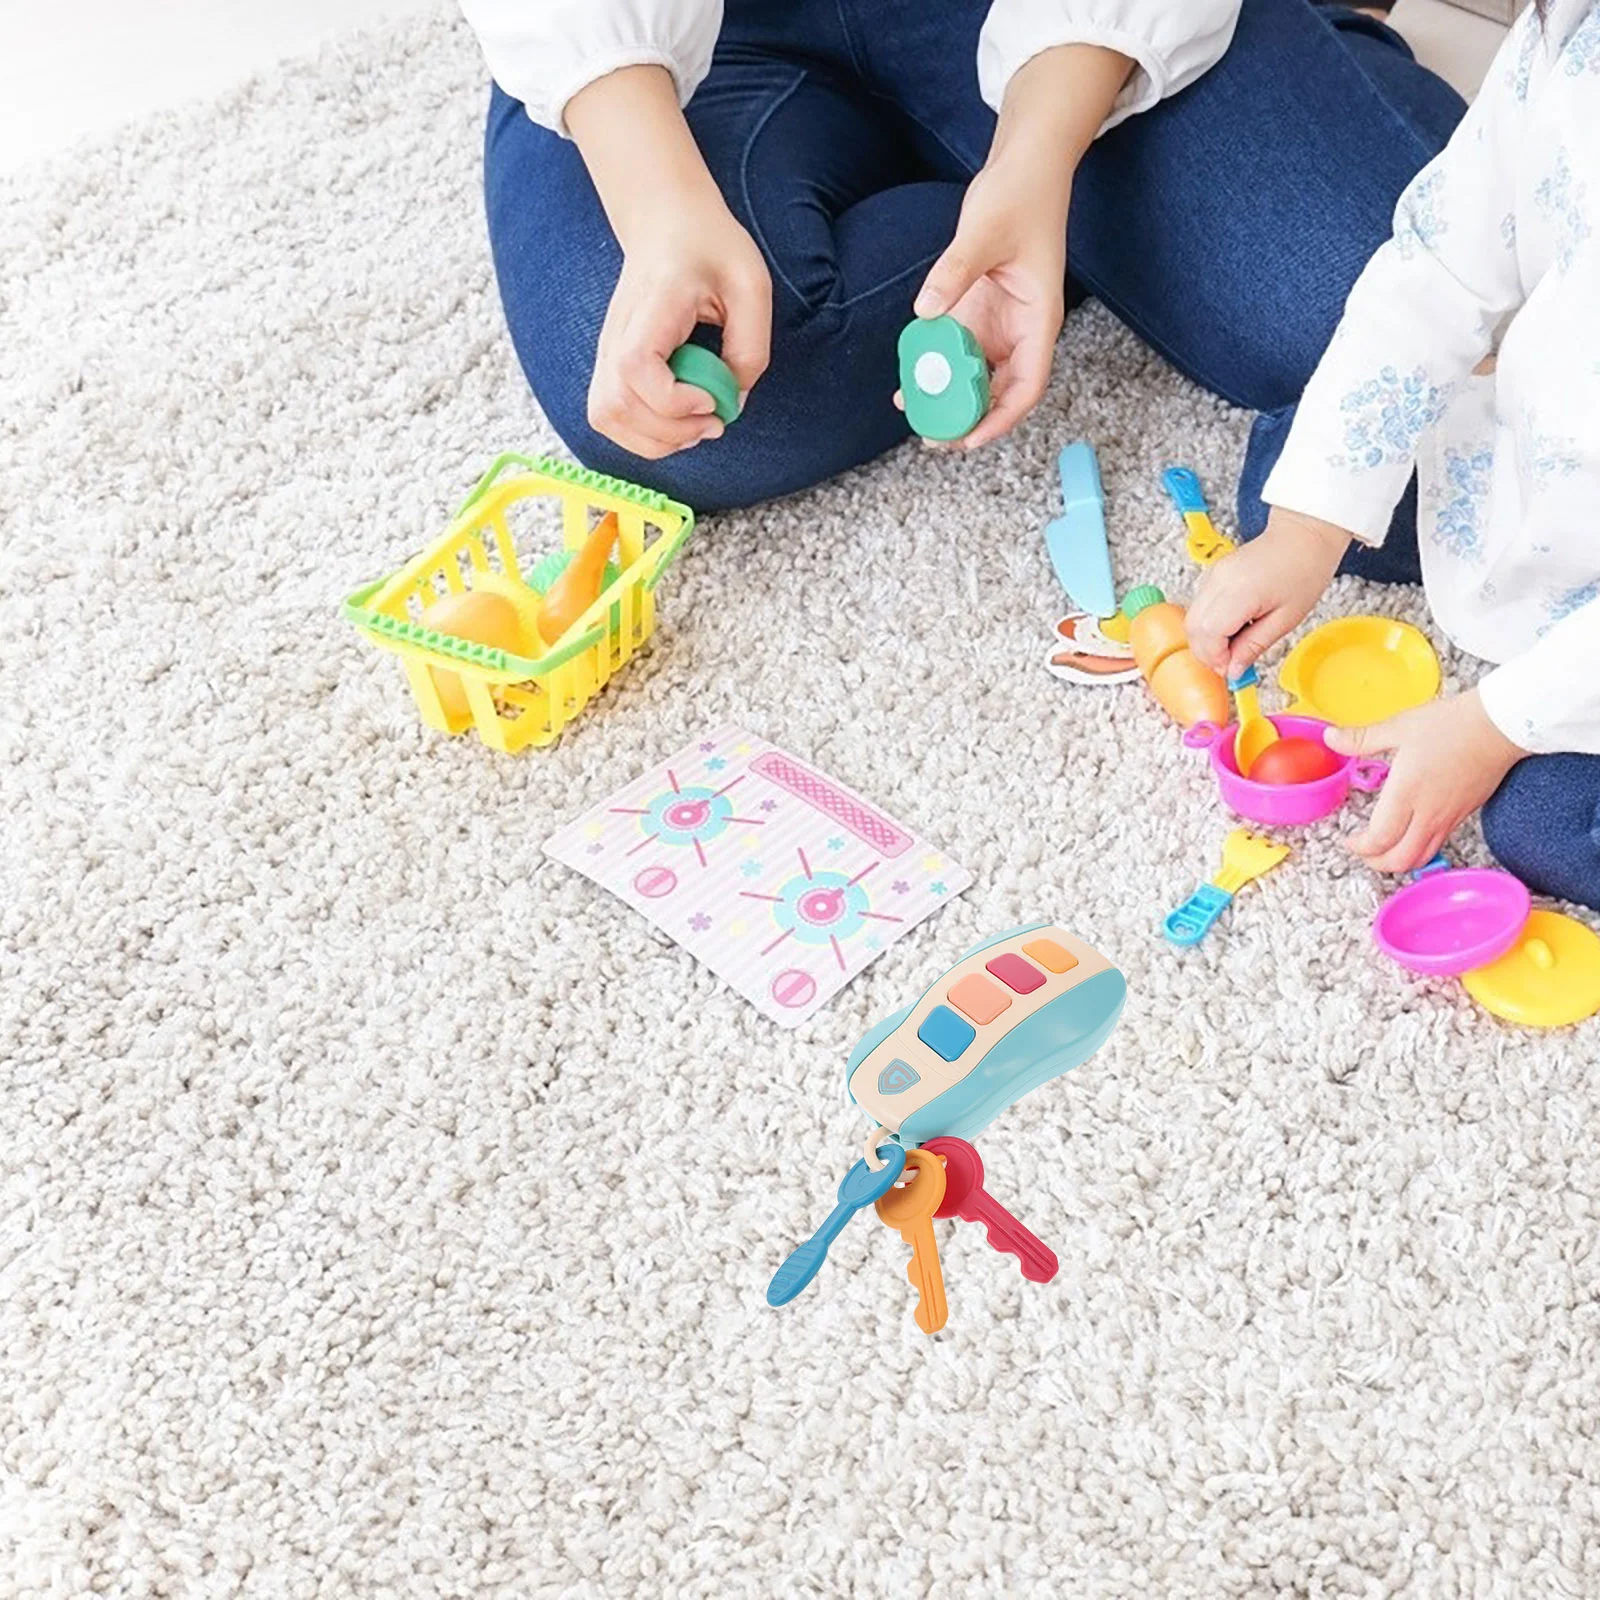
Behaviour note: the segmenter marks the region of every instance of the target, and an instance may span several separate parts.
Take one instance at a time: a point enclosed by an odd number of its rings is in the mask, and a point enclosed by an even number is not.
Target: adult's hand
[[[1046,50],[1031,58],[1008,82],[987,163],[969,185],[954,240],[930,271],[913,307],[923,318],[949,313],[974,333],[993,369],[991,410],[978,426],[952,448],[974,449],[1006,433],[1036,405],[1044,393],[1063,316],[1067,221],[1074,170],[1101,127],[1134,65],[1130,57],[1095,46],[1069,44]]]
[[[565,116],[624,253],[624,263],[598,342],[588,404],[590,426],[634,454],[653,460],[720,436],[723,428],[705,391],[676,381],[666,364],[669,356],[702,322],[722,327],[722,357],[736,376],[742,399],[763,375],[770,356],[772,281],[759,247],[726,206],[683,117],[670,74],[656,66],[623,68],[588,85],[567,103]]]

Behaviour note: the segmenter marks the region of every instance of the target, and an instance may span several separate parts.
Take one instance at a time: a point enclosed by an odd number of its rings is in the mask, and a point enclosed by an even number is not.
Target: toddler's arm
[[[1512,153],[1526,130],[1528,33],[1540,25],[1531,7],[1511,32],[1475,101],[1446,148],[1408,187],[1397,206],[1394,236],[1376,254],[1354,286],[1338,330],[1302,397],[1290,437],[1262,493],[1268,504],[1339,525],[1364,542],[1380,545],[1411,474],[1421,435],[1443,416],[1457,386],[1488,353],[1501,320],[1524,298],[1516,247]]]
[[[1527,94],[1542,40],[1528,31],[1540,26],[1531,8],[1509,35],[1478,97],[1447,147],[1410,185],[1397,205],[1394,234],[1361,273],[1332,342],[1304,392],[1287,444],[1262,493],[1272,510],[1265,533],[1207,572],[1188,614],[1195,653],[1219,671],[1239,672],[1302,620],[1330,580],[1351,537],[1379,545],[1414,468],[1417,446],[1426,429],[1441,418],[1457,385],[1490,350],[1498,324],[1524,297],[1516,250],[1511,154],[1524,129]]]

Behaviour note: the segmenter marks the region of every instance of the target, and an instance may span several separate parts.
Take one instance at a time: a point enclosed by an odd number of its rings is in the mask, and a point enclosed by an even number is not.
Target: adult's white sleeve
[[[1114,50],[1131,58],[1137,64],[1102,128],[1102,132],[1192,83],[1220,60],[1230,44],[1240,9],[1239,0],[993,0],[980,36],[977,67],[981,94],[988,104],[998,111],[1012,75],[1031,59],[1046,50],[1065,44],[1091,44]]]
[[[477,35],[493,78],[507,94],[522,102],[532,120],[565,136],[564,112],[568,101],[589,83],[629,65],[658,65],[671,72],[681,105],[686,103],[707,73],[722,22],[722,0],[461,0],[461,9]]]
[[[1370,545],[1381,544],[1413,470],[1421,437],[1444,416],[1460,384],[1491,349],[1496,328],[1523,298],[1515,234],[1514,152],[1527,131],[1531,55],[1528,30],[1537,25],[1531,7],[1506,42],[1482,89],[1444,151],[1407,187],[1396,208],[1394,235],[1373,257],[1352,289],[1340,325],[1301,398],[1288,440],[1262,491],[1266,503],[1334,523]]]

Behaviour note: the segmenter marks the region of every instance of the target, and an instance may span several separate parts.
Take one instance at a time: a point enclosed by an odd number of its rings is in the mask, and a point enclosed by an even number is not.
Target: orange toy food
[[[521,619],[511,600],[500,594],[478,589],[443,596],[426,609],[423,620],[428,627],[457,638],[518,654],[526,653],[527,643]],[[470,717],[470,707],[459,674],[433,667],[432,672],[444,711],[452,722]]]
[[[1339,768],[1341,758],[1319,741],[1305,738],[1281,738],[1257,755],[1248,774],[1251,781],[1270,784],[1295,784],[1315,781],[1329,776]]]
[[[619,533],[616,514],[608,512],[601,519],[563,571],[543,597],[538,611],[538,631],[546,644],[554,644],[600,595],[604,582],[605,568]]]
[[[1161,589],[1145,584],[1128,592],[1121,608],[1130,622],[1130,641],[1136,663],[1160,704],[1186,729],[1206,720],[1224,727],[1230,720],[1229,694],[1221,678],[1194,656],[1187,643],[1184,608],[1166,600]]]

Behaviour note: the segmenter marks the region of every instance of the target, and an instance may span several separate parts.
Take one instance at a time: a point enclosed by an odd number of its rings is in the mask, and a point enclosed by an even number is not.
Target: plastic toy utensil
[[[1235,762],[1242,776],[1251,777],[1255,760],[1279,738],[1278,729],[1259,711],[1259,675],[1252,665],[1242,673],[1228,679],[1228,688],[1233,696],[1238,722],[1234,748]]]
[[[604,582],[606,564],[619,533],[619,524],[614,512],[606,512],[544,595],[539,606],[538,625],[541,636],[547,644],[555,644],[600,595]]]
[[[1017,1255],[1024,1278],[1036,1282],[1048,1282],[1059,1272],[1059,1262],[1054,1252],[998,1203],[984,1190],[984,1169],[979,1152],[969,1143],[955,1137],[932,1138],[924,1148],[944,1161],[946,1186],[944,1198],[935,1214],[941,1218],[955,1217],[986,1225],[988,1243],[999,1252]]]
[[[1058,580],[1076,606],[1098,618],[1111,617],[1117,607],[1104,514],[1104,497],[1097,459],[1092,446],[1082,439],[1066,446],[1059,454],[1058,465],[1065,513],[1047,524],[1044,532],[1048,555]]]
[[[911,321],[900,333],[897,348],[901,397],[909,426],[921,437],[938,441],[953,441],[972,431],[990,408],[989,368],[981,347],[968,329],[948,315]]]
[[[1370,725],[1432,700],[1439,691],[1441,679],[1439,661],[1429,641],[1418,629],[1398,620],[1374,616],[1350,616],[1324,623],[1298,642],[1279,668],[1278,683],[1294,699],[1289,712],[1311,716],[1341,726]]]
[[[702,346],[686,342],[677,348],[668,359],[667,365],[678,381],[699,389],[710,395],[714,403],[714,413],[725,425],[733,423],[741,414],[738,382],[732,371],[718,355]]]
[[[1462,983],[1477,1002],[1500,1017],[1525,1026],[1554,1027],[1578,1022],[1600,1011],[1600,939],[1590,927],[1565,914],[1543,909],[1532,911],[1518,941],[1496,961],[1463,974]]]
[[[838,1186],[836,1206],[813,1236],[793,1251],[774,1274],[767,1291],[768,1305],[781,1306],[796,1298],[809,1284],[820,1269],[833,1242],[856,1213],[884,1197],[905,1171],[906,1153],[899,1145],[885,1144],[876,1152],[884,1158],[884,1165],[874,1171],[864,1159],[854,1163]]]
[[[1236,548],[1235,543],[1220,533],[1213,524],[1199,478],[1192,470],[1184,467],[1172,467],[1163,472],[1163,484],[1176,507],[1183,517],[1187,531],[1186,552],[1191,560],[1202,566],[1209,565]]]
[[[1342,758],[1321,740],[1281,737],[1255,756],[1248,775],[1253,782],[1280,785],[1315,782],[1333,775],[1339,768]]]
[[[1169,941],[1180,946],[1191,946],[1200,941],[1243,887],[1276,867],[1291,854],[1291,848],[1241,828],[1231,831],[1224,842],[1222,865],[1216,877],[1199,888],[1184,904],[1165,919],[1164,932]]]
[[[875,1202],[879,1219],[899,1232],[912,1249],[912,1259],[906,1275],[919,1294],[914,1318],[925,1333],[934,1334],[946,1324],[948,1311],[942,1273],[932,1222],[944,1196],[946,1188],[945,1166],[938,1157],[922,1148],[909,1152],[906,1166],[916,1174],[903,1188],[891,1189]]]

